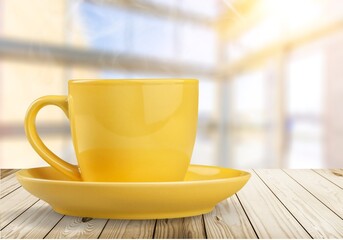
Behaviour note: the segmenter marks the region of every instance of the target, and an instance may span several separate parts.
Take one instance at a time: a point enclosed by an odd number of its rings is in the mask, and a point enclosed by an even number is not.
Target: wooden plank
[[[106,239],[120,238],[129,239],[152,239],[154,231],[156,220],[109,220],[102,232],[99,238]]]
[[[19,170],[17,169],[1,169],[0,179],[2,179],[13,174],[17,171]]]
[[[12,221],[28,208],[38,201],[38,198],[35,197],[22,188],[19,188],[5,197],[1,199],[0,200],[0,213],[1,211],[0,218],[0,228],[1,230],[8,224]]]
[[[200,216],[190,217],[185,218],[167,219],[163,219],[157,220],[156,225],[155,231],[154,238],[164,239],[171,238],[183,238],[181,239],[190,238],[199,238],[203,239],[206,238],[204,224],[203,219],[201,214]]]
[[[331,169],[332,173],[337,176],[342,177],[343,177],[343,169]]]
[[[326,179],[321,176],[310,170],[299,170],[289,169],[284,171],[294,179],[307,190],[311,193],[324,204],[328,207],[341,218],[343,219],[343,190]]]
[[[310,236],[290,213],[261,180],[256,174],[253,173],[249,181],[243,189],[237,193],[237,195],[251,222],[259,238],[309,238]]]
[[[219,203],[212,212],[204,215],[205,224],[207,237],[212,239],[235,238],[243,239],[244,238],[257,238],[257,237],[236,195],[235,195],[230,198]]]
[[[98,238],[101,232],[107,221],[106,219],[96,219],[77,217],[68,216],[64,216],[62,220],[57,224],[45,238],[81,238],[85,239],[90,238]]]
[[[343,238],[343,220],[331,211],[317,199],[280,169],[267,169],[265,170],[255,170],[258,174],[268,186],[299,222],[313,238]]]
[[[2,238],[8,238],[12,239],[17,238],[24,239],[22,238],[37,239],[42,239],[54,226],[63,216],[57,213],[55,213],[49,205],[41,200],[36,203],[26,211],[7,226],[2,232]]]
[[[314,171],[327,179],[332,182],[336,185],[343,189],[343,169],[315,169],[317,170],[312,170]]]
[[[11,192],[20,187],[20,185],[16,178],[15,174],[12,174],[8,176],[2,179],[1,178],[0,189],[0,198],[2,198]]]

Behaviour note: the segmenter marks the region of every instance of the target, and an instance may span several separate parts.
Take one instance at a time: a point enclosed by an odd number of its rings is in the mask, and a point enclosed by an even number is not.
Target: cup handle
[[[30,106],[27,112],[25,119],[25,129],[26,135],[30,143],[36,152],[49,164],[54,168],[68,177],[73,180],[82,180],[78,167],[66,162],[60,158],[51,151],[47,147],[42,141],[37,132],[36,125],[36,117],[40,109],[48,105],[54,105],[60,107],[68,117],[68,96],[44,96],[34,101]]]

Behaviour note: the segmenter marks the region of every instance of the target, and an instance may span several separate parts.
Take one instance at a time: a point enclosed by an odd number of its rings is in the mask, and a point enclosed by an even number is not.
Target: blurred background
[[[340,104],[343,100],[343,1],[339,0],[128,0],[33,0],[29,1],[11,0],[0,0],[0,168],[26,168],[46,165],[33,150],[26,139],[23,128],[23,121],[26,110],[33,100],[44,95],[67,95],[67,79],[80,78],[151,78],[171,77],[194,78],[200,79],[199,125],[192,163],[242,168],[337,168],[343,166],[343,108]],[[64,159],[76,163],[67,119],[57,107],[47,107],[40,112],[37,121],[42,138],[51,149]]]

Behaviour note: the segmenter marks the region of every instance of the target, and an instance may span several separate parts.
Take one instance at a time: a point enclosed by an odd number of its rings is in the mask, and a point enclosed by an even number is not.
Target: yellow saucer
[[[210,166],[191,165],[188,170],[185,181],[173,182],[84,182],[67,180],[66,177],[50,167],[28,169],[20,171],[16,173],[18,180],[25,189],[37,197],[49,203],[56,212],[67,215],[98,218],[125,219],[153,219],[185,217],[203,214],[211,211],[217,203],[229,197],[238,191],[243,187],[250,177],[250,173],[232,169]]]

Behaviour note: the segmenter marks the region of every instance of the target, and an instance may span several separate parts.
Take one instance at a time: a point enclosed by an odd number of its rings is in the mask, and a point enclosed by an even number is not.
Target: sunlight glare
[[[286,0],[288,1],[280,0],[264,0],[264,7],[266,11],[271,17],[280,22],[280,25],[286,29],[291,32],[302,29],[304,27],[317,23],[322,13],[322,1],[316,0]]]

